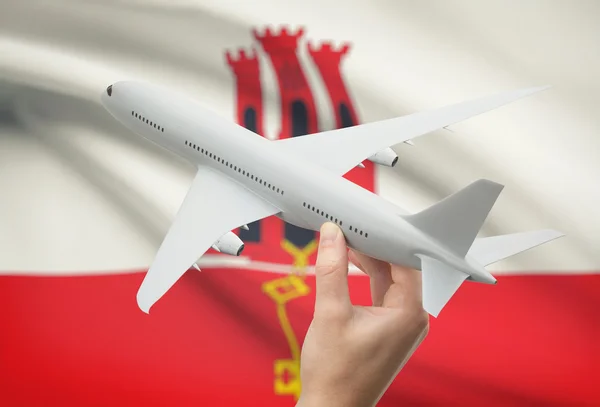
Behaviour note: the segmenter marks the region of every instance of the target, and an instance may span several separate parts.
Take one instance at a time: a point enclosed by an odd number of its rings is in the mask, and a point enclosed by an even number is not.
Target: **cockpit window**
[[[112,95],[112,85],[109,85],[106,90],[109,97],[110,96]]]

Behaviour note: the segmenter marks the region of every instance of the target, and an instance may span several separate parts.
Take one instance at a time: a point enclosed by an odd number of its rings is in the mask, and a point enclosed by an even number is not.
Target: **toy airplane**
[[[191,186],[137,294],[138,306],[146,313],[177,281],[211,246],[225,253],[240,255],[244,244],[231,230],[272,215],[302,228],[318,231],[323,223],[329,221],[339,225],[350,248],[384,261],[422,270],[424,310],[436,317],[465,280],[494,284],[497,280],[483,267],[561,236],[559,232],[546,230],[475,239],[487,215],[504,186],[487,180],[479,180],[419,213],[411,214],[344,178],[344,174],[369,157],[375,160],[380,151],[391,166],[394,159],[386,148],[472,117],[547,88],[545,87],[519,90],[397,118],[300,137],[271,141],[211,112],[194,102],[164,89],[142,83],[125,81],[112,84],[101,94],[102,103],[114,117],[132,131],[194,163],[198,169]]]

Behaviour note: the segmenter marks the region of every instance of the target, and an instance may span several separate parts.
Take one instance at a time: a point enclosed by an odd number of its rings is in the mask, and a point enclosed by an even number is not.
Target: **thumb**
[[[316,295],[315,312],[335,313],[351,311],[352,307],[350,300],[348,284],[348,257],[345,239],[339,227],[335,223],[328,222],[321,226],[320,235],[320,240],[315,270],[316,276]]]

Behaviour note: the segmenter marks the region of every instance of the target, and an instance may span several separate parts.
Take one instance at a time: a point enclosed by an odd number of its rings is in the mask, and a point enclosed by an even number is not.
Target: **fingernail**
[[[339,233],[339,228],[334,224],[330,222],[326,222],[321,228],[320,243],[321,245],[330,244],[334,242],[337,238]]]

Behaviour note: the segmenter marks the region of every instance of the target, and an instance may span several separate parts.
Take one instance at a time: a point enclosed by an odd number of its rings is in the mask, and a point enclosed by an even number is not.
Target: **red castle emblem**
[[[299,59],[298,46],[303,33],[302,27],[294,32],[283,26],[278,33],[267,27],[262,34],[254,29],[254,37],[270,61],[276,76],[280,98],[281,120],[278,138],[298,137],[324,130],[318,128],[318,114],[313,93]],[[240,228],[237,232],[246,245],[243,255],[255,262],[291,265],[300,270],[316,261],[317,236],[315,232],[288,224],[275,217],[270,217],[248,225],[248,231]],[[300,345],[288,317],[286,307],[291,300],[310,294],[310,289],[301,273],[276,278],[262,284],[262,291],[273,300],[278,321],[289,346],[290,358],[274,360],[274,394],[298,398],[301,390],[300,375]],[[236,122],[265,137],[264,122],[265,111],[257,46],[248,51],[240,48],[236,53],[226,52],[226,60],[235,78],[236,84]],[[323,42],[319,45],[307,44],[309,56],[316,66],[324,84],[335,116],[336,128],[349,127],[358,124],[358,117],[341,73],[341,63],[344,56],[348,54],[350,46],[345,44],[335,49],[331,43]],[[369,190],[374,191],[374,164],[365,160],[365,168],[352,170],[345,177]]]
[[[262,33],[257,30],[253,31],[254,37],[270,61],[275,73],[279,90],[281,115],[281,122],[278,138],[298,137],[324,130],[318,128],[318,114],[312,90],[300,63],[298,50],[299,42],[304,32],[302,28],[292,31],[285,26],[277,32],[267,27]],[[281,264],[292,264],[298,267],[315,264],[316,233],[286,223],[273,216],[249,225],[249,230],[239,229],[239,235],[245,243],[244,255],[249,257],[254,261],[269,262]],[[236,84],[236,122],[264,137],[264,105],[257,46],[249,50],[240,49],[235,53],[226,51],[226,60],[234,76]],[[336,128],[347,127],[358,124],[359,120],[353,103],[341,73],[341,63],[344,56],[348,55],[350,48],[349,43],[335,49],[329,41],[316,45],[307,43],[309,56],[318,69],[319,73],[326,88],[335,118]],[[365,169],[353,169],[345,177],[370,190],[374,190],[374,167],[371,162],[365,161]]]

